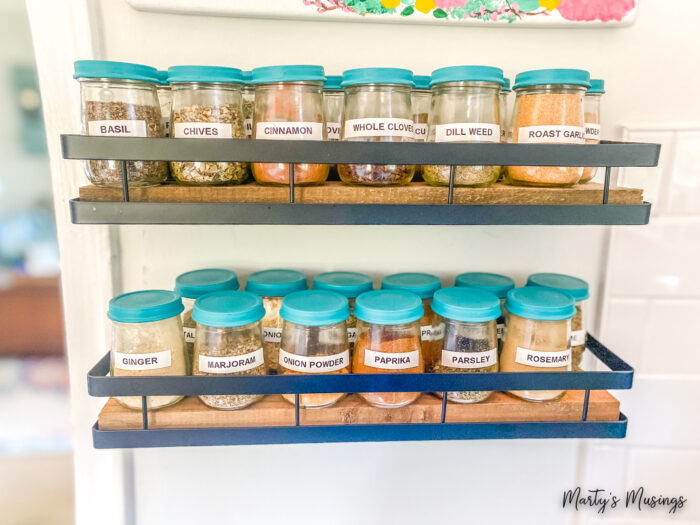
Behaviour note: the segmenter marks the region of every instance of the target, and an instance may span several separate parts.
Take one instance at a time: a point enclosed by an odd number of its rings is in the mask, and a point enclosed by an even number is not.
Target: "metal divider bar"
[[[299,393],[295,393],[295,426],[300,426],[300,395]]]
[[[129,189],[127,171],[127,161],[121,161],[120,163],[122,180],[122,184],[123,196],[124,202],[130,202]]]
[[[288,176],[289,180],[289,202],[294,204],[295,200],[295,187],[294,176],[295,178],[294,169],[294,164],[290,162],[289,167],[289,172]]]
[[[147,401],[147,397],[145,396],[140,396],[142,397],[141,401],[142,409],[142,420],[143,430],[148,430],[148,420]]]
[[[448,393],[449,392],[445,391],[441,393],[443,394],[442,399],[441,419],[441,423],[445,423],[446,421],[447,396]]]
[[[582,412],[582,421],[587,421],[588,410],[589,406],[590,391],[588,388],[585,392],[585,393]]]
[[[603,197],[603,204],[608,204],[610,184],[611,178],[611,167],[606,165],[605,173],[605,177]]]
[[[453,204],[454,188],[455,166],[456,165],[451,165],[450,168],[449,191],[448,189],[448,204]]]

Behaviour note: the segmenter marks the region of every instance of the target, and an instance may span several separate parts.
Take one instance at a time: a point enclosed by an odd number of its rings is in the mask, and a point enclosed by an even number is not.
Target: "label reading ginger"
[[[263,349],[261,348],[256,351],[241,355],[235,356],[215,357],[199,355],[199,370],[203,372],[219,374],[227,374],[246,371],[255,368],[264,364],[264,358]]]
[[[173,136],[176,138],[232,138],[232,125],[229,123],[192,122],[191,122],[177,122],[173,124]]]
[[[451,124],[440,124],[435,126],[436,133],[435,138],[436,142],[500,142],[500,138],[501,134],[499,125],[490,123],[453,123]]]
[[[171,366],[171,350],[165,350],[159,352],[136,354],[113,352],[114,364],[114,368],[117,369],[131,371],[138,371],[151,370],[169,367]]]
[[[276,140],[323,140],[323,134],[324,124],[321,122],[257,122],[255,130],[255,139]]]
[[[380,369],[406,369],[418,367],[420,362],[419,350],[399,353],[380,352],[367,349],[364,352],[364,364],[369,367]]]
[[[409,119],[389,118],[362,118],[358,119],[345,120],[344,133],[344,138],[369,137],[397,137],[414,138],[414,125],[413,121]]]
[[[543,125],[541,126],[528,126],[519,128],[518,133],[518,143],[545,144],[549,143],[568,144],[585,144],[585,128],[581,126],[553,125]]]
[[[89,136],[122,136],[143,137],[147,137],[146,124],[145,120],[98,120],[87,122]]]
[[[279,351],[279,365],[287,369],[299,372],[308,373],[323,373],[341,370],[350,366],[350,357],[347,349],[340,353],[331,355],[317,356],[306,356],[293,354],[281,349]]]
[[[521,347],[517,347],[515,362],[520,364],[534,367],[547,368],[570,367],[571,363],[571,348],[565,350],[552,352],[527,349]]]
[[[441,365],[448,367],[455,368],[474,369],[490,367],[497,363],[497,347],[487,351],[477,352],[460,352],[450,351],[443,349],[441,357]]]

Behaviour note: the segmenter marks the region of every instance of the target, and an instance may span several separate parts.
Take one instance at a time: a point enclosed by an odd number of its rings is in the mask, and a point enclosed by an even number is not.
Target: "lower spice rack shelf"
[[[610,371],[465,374],[360,374],[215,377],[209,376],[165,377],[109,377],[109,354],[105,355],[88,374],[88,390],[91,396],[141,396],[143,409],[139,412],[123,408],[114,399],[107,402],[93,428],[93,440],[95,448],[120,448],[338,442],[498,439],[549,438],[625,438],[627,419],[619,410],[619,402],[604,389],[631,389],[634,369],[588,334],[587,347]],[[356,395],[350,395],[333,407],[315,410],[299,409],[298,394],[335,392],[396,391],[446,392],[455,390],[495,390],[494,394],[485,402],[469,405],[454,404],[425,393],[413,404],[397,409],[384,409],[369,406]],[[146,395],[242,394],[267,393],[266,398],[250,407],[235,411],[221,411],[206,407],[196,398],[188,398],[176,405],[156,411],[146,411]],[[533,403],[517,400],[500,390],[570,390],[557,402]],[[294,393],[297,403],[293,406],[281,398],[280,393]]]

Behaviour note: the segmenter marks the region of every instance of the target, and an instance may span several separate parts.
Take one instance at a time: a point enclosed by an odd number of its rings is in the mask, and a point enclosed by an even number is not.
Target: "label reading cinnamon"
[[[194,343],[195,341],[196,329],[195,327],[183,327],[183,331],[185,339],[185,342],[190,343]]]
[[[114,368],[117,369],[131,371],[138,371],[151,370],[169,367],[171,366],[171,350],[165,350],[160,352],[136,354],[113,352]]]
[[[257,122],[255,129],[255,139],[276,140],[323,140],[323,134],[324,124],[321,122]]]
[[[329,140],[340,140],[340,134],[341,126],[339,122],[326,122],[327,138]]]
[[[320,356],[305,356],[293,354],[281,349],[279,351],[279,364],[287,369],[299,372],[310,373],[323,373],[341,370],[349,366],[350,362],[349,349],[337,354]]]
[[[399,137],[414,138],[414,125],[413,121],[409,119],[389,118],[361,118],[359,119],[351,119],[345,121],[344,132],[344,138],[367,137]]]
[[[255,368],[264,364],[264,358],[263,349],[261,348],[253,352],[236,356],[214,357],[199,355],[199,370],[203,372],[219,374],[227,374],[246,371]]]
[[[601,132],[601,127],[599,124],[591,123],[585,123],[585,139],[590,140],[600,140]]]
[[[369,367],[380,369],[406,369],[418,367],[420,362],[419,357],[419,350],[399,353],[394,353],[380,352],[367,349],[364,352],[364,364]]]
[[[486,123],[455,123],[451,124],[440,124],[435,126],[436,133],[435,138],[436,142],[500,142],[500,127],[498,124]]]
[[[571,346],[578,346],[585,345],[586,341],[586,334],[585,330],[577,330],[571,332]]]
[[[88,122],[88,135],[93,136],[122,136],[143,137],[147,136],[145,120],[97,120]]]
[[[175,122],[173,125],[173,136],[176,138],[232,138],[232,125],[228,123],[190,122]]]
[[[267,327],[263,327],[263,338],[264,342],[269,343],[277,343],[281,342],[282,334],[282,328]]]
[[[428,123],[414,123],[414,138],[416,141],[423,142],[425,141],[427,137],[428,127]]]
[[[539,351],[517,347],[515,362],[521,364],[534,367],[549,368],[570,367],[571,363],[571,348],[561,351]]]
[[[535,143],[585,144],[585,128],[577,126],[557,125],[543,125],[541,126],[532,126],[520,127],[518,131],[518,143]]]
[[[487,351],[477,352],[460,352],[450,351],[443,349],[441,357],[441,364],[444,366],[454,368],[475,369],[493,366],[497,363],[497,347]]]

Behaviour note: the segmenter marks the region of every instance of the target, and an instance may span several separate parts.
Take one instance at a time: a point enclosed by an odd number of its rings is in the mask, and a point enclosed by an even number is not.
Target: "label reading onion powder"
[[[278,343],[281,342],[282,334],[282,328],[267,327],[263,327],[263,338],[264,342]]]
[[[279,364],[285,368],[298,372],[311,373],[323,373],[341,370],[349,366],[350,364],[349,349],[337,354],[321,356],[305,356],[293,354],[280,349],[279,354]]]
[[[591,123],[585,123],[585,139],[590,140],[600,140],[601,132],[601,127],[599,124]]]
[[[165,350],[160,352],[136,354],[114,352],[114,368],[122,370],[135,371],[152,370],[171,366],[171,350]]]
[[[517,347],[515,362],[525,365],[535,367],[549,368],[566,367],[570,366],[571,362],[571,348],[561,351],[549,352],[526,349],[521,347]]]

